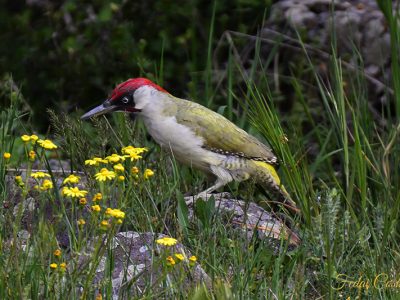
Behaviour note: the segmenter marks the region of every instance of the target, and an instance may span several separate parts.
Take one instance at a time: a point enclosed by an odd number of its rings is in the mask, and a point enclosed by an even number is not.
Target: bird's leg
[[[218,178],[215,183],[214,185],[203,191],[194,196],[192,196],[196,199],[201,198],[205,200],[206,200],[211,197],[211,193],[221,187],[227,184],[229,181],[222,180],[221,178]]]
[[[211,192],[212,192],[225,185],[233,180],[233,178],[229,171],[222,167],[216,166],[210,166],[210,169],[213,175],[215,175],[217,179],[216,180],[214,184],[214,185],[203,191],[193,196],[185,197],[187,203],[188,202],[193,202],[200,198],[207,200],[211,197]],[[225,193],[221,193],[221,198],[226,195]]]

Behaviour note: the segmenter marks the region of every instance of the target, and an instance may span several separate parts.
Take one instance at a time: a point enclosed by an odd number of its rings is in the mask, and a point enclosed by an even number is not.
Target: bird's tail
[[[296,204],[292,199],[289,194],[281,183],[280,179],[274,167],[268,163],[259,161],[254,161],[256,166],[257,180],[258,183],[261,184],[271,197],[273,197],[278,201],[282,203],[285,207],[295,212],[296,213],[300,213],[300,211]]]

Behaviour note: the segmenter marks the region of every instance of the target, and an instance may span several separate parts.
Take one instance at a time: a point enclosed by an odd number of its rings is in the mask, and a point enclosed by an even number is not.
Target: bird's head
[[[150,95],[159,92],[168,94],[168,92],[148,79],[144,78],[132,78],[118,85],[112,92],[108,99],[98,106],[89,111],[82,116],[81,119],[86,119],[104,114],[109,112],[120,111],[133,113],[136,112],[140,112],[144,106],[148,103],[148,99],[151,99]]]

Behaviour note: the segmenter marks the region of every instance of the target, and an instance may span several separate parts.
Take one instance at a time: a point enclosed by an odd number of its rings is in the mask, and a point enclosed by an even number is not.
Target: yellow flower
[[[14,179],[17,185],[21,187],[25,186],[24,185],[24,183],[22,177],[23,176],[18,176],[20,175],[14,177],[16,178]]]
[[[86,223],[84,219],[79,219],[77,222],[78,226],[81,227],[85,225]]]
[[[100,229],[105,230],[107,230],[110,226],[109,222],[107,221],[109,220],[105,220],[101,221],[100,225]]]
[[[118,179],[120,181],[124,181],[125,179],[125,177],[123,176],[119,176]]]
[[[86,198],[80,198],[79,200],[79,204],[83,206],[87,204],[87,202]]]
[[[108,160],[98,157],[95,157],[92,159],[100,163],[103,163],[107,164],[108,162]]]
[[[60,257],[62,253],[60,249],[56,249],[53,253],[54,256],[59,257]]]
[[[117,172],[124,172],[125,169],[124,168],[122,164],[119,163],[115,165],[114,164],[113,169]]]
[[[108,217],[112,216],[111,215],[111,213],[112,209],[110,208],[106,208],[105,212],[105,216]]]
[[[31,139],[31,137],[27,135],[22,135],[21,137],[22,141],[26,143],[30,141]]]
[[[196,263],[197,259],[197,257],[195,256],[191,256],[190,258],[189,256],[189,261],[190,265],[194,265]]]
[[[40,187],[40,191],[41,190],[45,191],[53,188],[53,184],[51,180],[46,179],[44,180],[43,181],[42,186]]]
[[[153,176],[154,174],[154,172],[150,169],[146,169],[144,172],[144,179],[147,179]]]
[[[34,134],[30,136],[30,141],[31,139],[32,143],[34,143],[39,139],[37,135]]]
[[[110,180],[114,178],[115,178],[116,175],[115,172],[109,170],[105,168],[102,168],[99,173],[95,174],[95,176],[96,180],[101,182],[102,181]]]
[[[121,219],[117,219],[116,223],[118,224],[122,224],[123,222],[123,220]]]
[[[92,201],[95,202],[102,200],[103,197],[101,193],[96,193],[93,198]]]
[[[80,178],[80,177],[73,174],[70,175],[66,178],[64,179],[63,184],[72,183],[70,184],[75,184],[79,182]]]
[[[102,300],[103,298],[101,294],[99,292],[96,296],[95,300]]]
[[[149,150],[146,148],[136,148],[132,146],[128,146],[123,148],[122,147],[122,152],[123,154],[127,154],[130,155],[131,153],[140,154]]]
[[[28,155],[30,160],[33,161],[35,160],[36,156],[36,155],[35,151],[31,150]]]
[[[175,256],[179,261],[183,261],[185,258],[183,254],[179,253],[175,254]]]
[[[11,157],[11,153],[7,152],[6,151],[3,155],[3,157],[5,160],[9,160]]]
[[[132,167],[131,172],[132,174],[136,174],[140,172],[139,171],[138,167],[134,166],[136,167]]]
[[[124,219],[125,217],[125,213],[118,209],[114,209],[112,214],[111,215],[116,218],[120,219]]]
[[[126,157],[131,159],[131,161],[134,161],[142,158],[142,156],[141,156],[137,153],[131,152],[133,153],[128,153],[130,154],[126,155]]]
[[[101,211],[101,207],[98,205],[95,205],[91,206],[91,207],[94,212],[100,212]]]
[[[177,240],[173,238],[169,237],[165,237],[161,238],[157,240],[156,239],[156,243],[161,245],[168,246],[174,246],[177,242]]]
[[[98,162],[97,161],[92,159],[87,159],[89,160],[85,160],[85,165],[96,166],[98,165]]]
[[[166,259],[167,263],[166,262],[167,266],[174,266],[176,263],[172,256],[168,256]]]
[[[62,195],[65,196],[73,198],[80,198],[85,197],[85,196],[88,192],[84,190],[79,190],[79,188],[77,187],[64,187],[62,190]]]
[[[61,271],[65,271],[67,267],[67,264],[64,262],[60,264],[60,267]]]
[[[125,213],[122,211],[118,209],[115,209],[107,208],[105,212],[105,215],[109,217],[113,217],[119,219],[124,219],[125,217]]]
[[[117,154],[113,154],[110,156],[108,156],[104,159],[107,159],[109,163],[117,163],[121,161],[124,161],[125,159],[125,157],[123,156],[121,156]]]
[[[40,139],[36,141],[38,142],[37,143],[43,148],[49,150],[53,150],[58,148],[52,141],[47,139],[45,140]]]
[[[31,176],[32,177],[36,179],[40,178],[51,177],[49,174],[39,171],[38,172],[32,173]]]
[[[50,266],[51,269],[57,269],[58,265],[55,263],[51,263]]]

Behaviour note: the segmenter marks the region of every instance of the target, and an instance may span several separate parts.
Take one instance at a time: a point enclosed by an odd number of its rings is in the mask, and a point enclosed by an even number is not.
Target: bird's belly
[[[208,171],[209,165],[214,163],[214,160],[219,160],[219,155],[206,150],[202,147],[204,143],[203,139],[197,135],[189,128],[176,122],[175,117],[169,117],[162,120],[144,119],[145,125],[149,133],[158,144],[165,149],[170,151],[177,160],[183,163],[203,170],[204,171]]]

